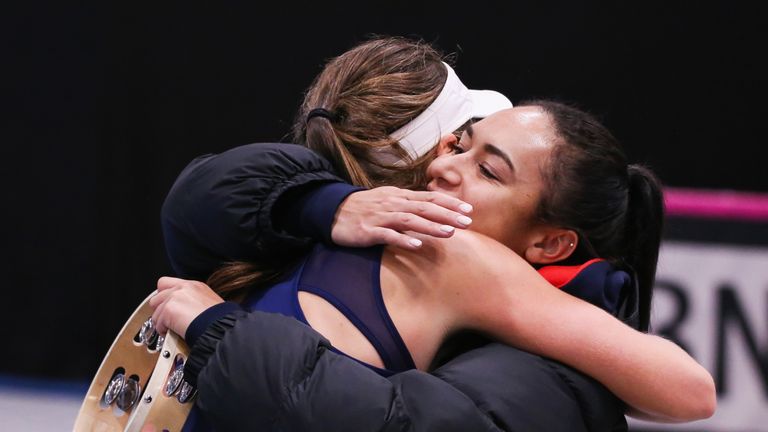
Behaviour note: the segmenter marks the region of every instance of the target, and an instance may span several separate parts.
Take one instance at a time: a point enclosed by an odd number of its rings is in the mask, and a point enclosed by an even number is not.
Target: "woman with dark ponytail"
[[[552,169],[544,195],[539,203],[538,218],[543,222],[571,228],[579,235],[578,247],[569,261],[575,263],[584,262],[597,256],[633,275],[638,289],[638,316],[625,318],[644,331],[648,331],[653,285],[661,239],[664,214],[661,184],[651,170],[639,165],[628,165],[618,142],[612,134],[590,115],[567,105],[549,101],[530,101],[520,105],[538,106],[551,117],[557,132],[563,142],[553,150],[550,162]]]
[[[215,190],[237,178],[247,186],[231,194],[247,198],[235,204],[280,208],[279,213],[260,213],[255,225],[280,224],[273,237],[322,225],[329,231],[313,237],[325,240],[284,274],[246,275],[232,265],[218,271],[210,281],[219,292],[242,292],[244,280],[252,290],[242,304],[246,309],[276,312],[292,316],[322,333],[332,344],[292,328],[293,336],[318,341],[301,355],[279,355],[274,377],[253,380],[250,362],[273,358],[266,352],[290,345],[290,337],[261,345],[266,317],[246,313],[239,304],[225,303],[203,283],[161,277],[154,302],[159,329],[167,326],[186,337],[194,349],[186,368],[192,377],[209,384],[201,390],[198,405],[221,425],[237,428],[260,423],[237,423],[223,397],[236,406],[262,406],[267,417],[282,413],[273,427],[304,425],[292,409],[299,400],[313,414],[341,399],[368,413],[367,396],[382,394],[352,384],[360,372],[346,367],[345,354],[384,375],[415,368],[430,370],[441,342],[462,329],[477,330],[509,344],[559,360],[599,380],[641,416],[668,421],[684,421],[710,416],[714,408],[714,389],[710,375],[677,346],[660,338],[634,331],[611,316],[646,330],[663,214],[658,184],[648,170],[628,165],[613,136],[587,113],[556,102],[536,101],[492,115],[465,129],[460,139],[449,133],[418,151],[396,132],[414,121],[415,105],[403,105],[411,114],[385,110],[381,122],[393,121],[382,129],[364,127],[375,120],[371,110],[344,101],[350,94],[340,88],[357,81],[387,86],[387,81],[367,81],[357,69],[341,69],[312,86],[325,89],[308,95],[296,128],[298,140],[328,158],[341,178],[366,187],[384,185],[387,178],[397,178],[396,184],[429,190],[418,196],[396,188],[377,188],[346,194],[342,205],[319,223],[313,216],[327,200],[327,191],[340,185],[338,179],[320,176],[322,186],[278,195],[267,192],[249,196],[247,191],[285,188],[275,177],[294,183],[298,174],[315,178],[329,166],[289,145],[280,150],[248,147],[252,159],[271,163],[221,176],[213,157],[191,170],[186,180],[200,186],[207,175],[215,179]],[[386,405],[384,417],[407,430],[400,418],[422,410],[386,411],[421,398],[402,394],[396,389],[396,403],[385,397],[374,404],[376,410]],[[234,399],[222,382],[241,375],[261,390]],[[337,426],[352,430],[379,429],[377,413],[372,417]],[[357,298],[372,295],[379,314],[354,313]],[[431,224],[410,216],[437,213],[426,204],[437,200],[455,211],[427,217]],[[447,216],[455,217],[460,208],[469,232],[447,227]],[[365,221],[371,207],[387,209],[372,226]],[[486,375],[474,374],[484,391],[496,394]],[[498,371],[499,363],[483,361],[474,372]],[[225,164],[242,159],[238,151],[220,155]],[[381,94],[359,92],[362,99],[387,101]],[[384,243],[397,246],[352,249],[338,246],[369,246]],[[474,430],[480,426],[461,423],[450,423],[459,429]],[[471,396],[480,405],[487,404],[481,391]],[[387,210],[398,221],[410,220],[397,225],[388,222]],[[582,283],[598,272],[598,284]],[[332,385],[331,375],[344,381],[342,387]],[[395,373],[393,381],[415,375]],[[382,388],[382,381],[370,380],[372,388]],[[381,229],[398,236],[381,236]],[[501,371],[490,380],[503,380]],[[541,403],[553,395],[538,396]],[[401,200],[386,199],[392,193]],[[239,380],[234,388],[244,391]]]
[[[655,175],[648,168],[638,165],[629,165],[628,169],[629,183],[629,198],[626,234],[626,262],[635,273],[639,282],[639,328],[644,331],[649,330],[650,312],[653,283],[656,270],[663,225],[663,198],[660,184]]]

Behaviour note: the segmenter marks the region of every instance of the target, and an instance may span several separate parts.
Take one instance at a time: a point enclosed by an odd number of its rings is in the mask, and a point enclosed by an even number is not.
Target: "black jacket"
[[[494,342],[458,355],[430,373],[413,370],[384,378],[347,357],[334,353],[321,335],[294,319],[258,312],[248,313],[226,304],[202,314],[193,325],[202,328],[191,338],[193,346],[185,373],[199,388],[197,404],[216,430],[397,430],[421,430],[594,431],[627,430],[622,403],[600,384],[562,364]],[[315,212],[307,200],[319,186],[339,181],[326,161],[303,147],[286,144],[253,144],[196,159],[185,168],[168,195],[162,211],[163,230],[171,264],[181,277],[204,279],[220,264],[229,259],[281,260],[302,253],[315,237],[328,239],[328,232],[319,232],[317,226],[331,223],[327,214],[308,222],[309,214]],[[330,195],[322,202],[334,208],[352,189]]]

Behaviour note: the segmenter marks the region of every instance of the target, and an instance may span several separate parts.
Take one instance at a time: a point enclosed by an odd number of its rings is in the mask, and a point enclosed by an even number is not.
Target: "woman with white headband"
[[[408,163],[400,162],[405,158],[418,156],[417,150],[414,146],[403,150],[393,149],[391,140],[386,139],[382,139],[378,141],[373,140],[379,145],[371,146],[375,151],[371,152],[372,158],[361,157],[361,154],[365,153],[367,150],[360,146],[351,145],[346,147],[347,151],[346,155],[343,151],[339,152],[340,156],[336,159],[337,169],[339,169],[339,165],[346,170],[341,173],[346,173],[350,179],[360,184],[365,184],[365,182],[355,178],[361,174],[368,174],[368,171],[363,169],[367,164],[373,174],[370,178],[376,179],[388,172],[395,172],[396,174],[407,173],[408,170],[402,167],[408,166]],[[311,100],[312,96],[312,92],[311,90],[307,97],[307,103],[316,108],[313,108],[304,110],[306,115],[307,123],[307,129],[305,133],[306,141],[311,147],[314,143],[315,148],[322,150],[326,147],[329,151],[339,144],[346,145],[350,140],[348,135],[344,135],[343,132],[334,134],[328,138],[326,133],[326,137],[324,140],[318,139],[323,133],[323,129],[327,127],[337,129],[336,123],[342,123],[349,122],[350,118],[355,119],[355,116],[359,116],[360,112],[354,109],[354,106],[346,106],[342,107],[338,106],[332,106],[328,104],[319,103]],[[274,159],[268,162],[272,162],[281,158],[282,162],[276,171],[283,171],[282,175],[293,179],[286,182],[288,184],[295,180],[298,175],[292,176],[292,172],[285,172],[291,170],[290,164],[294,163],[294,169],[296,165],[302,165],[302,174],[306,177],[317,176],[315,181],[322,183],[333,179],[330,177],[324,177],[318,173],[326,169],[322,162],[318,160],[314,160],[310,162],[297,162],[298,154],[301,153],[298,149],[290,149],[286,147],[284,152],[280,154],[280,149],[271,148],[264,152],[256,151],[262,156],[266,156]],[[228,348],[226,344],[227,336],[222,334],[229,334],[230,336],[237,333],[238,326],[234,325],[230,325],[233,321],[233,320],[241,322],[239,329],[240,331],[245,324],[242,323],[252,322],[252,315],[247,318],[237,313],[232,312],[220,320],[216,321],[217,324],[213,324],[209,328],[205,328],[206,334],[218,332],[220,336],[215,344],[203,347],[199,347],[200,343],[199,334],[191,339],[197,340],[192,350],[208,350],[208,354],[215,351],[223,350],[227,350]],[[174,194],[179,194],[179,185],[183,184],[191,178],[195,178],[200,179],[200,176],[204,177],[212,172],[217,172],[213,167],[219,162],[223,162],[226,166],[227,162],[227,157],[224,157],[216,159],[217,163],[209,164],[213,159],[209,158],[203,160],[199,160],[198,163],[193,163],[186,171],[187,178],[180,178],[181,183],[177,182],[177,186],[173,188],[177,190],[169,195],[169,200],[164,207],[164,211],[169,208],[176,207],[177,202]],[[166,280],[161,280],[162,287],[159,287],[163,293],[179,293],[183,292],[186,293],[193,292],[201,286],[196,284],[196,287],[192,287],[188,284],[180,283],[176,280],[164,279]],[[282,188],[282,190],[277,190],[277,196],[272,196],[268,193],[265,193],[266,197],[264,200],[259,199],[259,205],[266,203],[276,204],[276,200],[292,201],[286,199],[285,196],[280,194],[284,192],[288,193],[285,184],[281,183],[277,186],[278,183],[269,183],[276,187]],[[232,277],[238,273],[236,272],[230,272],[235,267],[231,266],[224,271],[218,273],[219,278],[216,282],[220,285],[229,285],[229,287],[237,286],[238,284],[227,283],[233,281]],[[219,366],[210,364],[220,361],[224,358],[230,358],[232,355],[225,355],[223,356],[218,354],[208,359],[207,356],[202,365],[198,364],[198,371],[201,366],[215,371]],[[200,385],[201,389],[201,403],[205,411],[206,406],[211,407],[211,399],[206,399],[209,398],[221,397],[220,391],[216,396],[206,396],[206,392],[210,390],[211,394],[216,393],[216,390],[211,388],[207,389],[204,385]],[[170,244],[182,237],[173,238],[180,235],[178,233],[174,233],[169,228],[172,224],[174,230],[181,230],[180,225],[177,220],[166,218],[166,223],[170,223],[170,225],[166,225],[166,235],[170,235]],[[279,230],[272,230],[272,232],[262,237],[258,237],[258,241],[263,245],[273,241],[277,238],[283,237],[288,238],[288,236],[284,233],[280,233]],[[261,215],[257,219],[255,228],[269,231],[271,226],[273,215],[269,214],[266,218]],[[307,198],[306,196],[307,192],[304,190],[298,192],[294,191],[294,198],[300,201],[303,199],[307,199],[310,204],[317,199],[317,195]],[[386,154],[389,149],[397,158],[394,163],[388,164],[386,161],[382,162],[381,154]],[[636,383],[643,383],[647,385],[648,381],[643,381],[642,373],[638,373],[637,375],[627,376],[627,379]],[[486,382],[480,383],[464,383],[470,386],[474,384],[478,385],[481,389],[489,390],[489,394],[494,385]],[[445,199],[445,202],[454,208],[461,210],[461,201],[455,199]],[[322,186],[328,194],[320,196],[333,196],[335,192],[334,193],[331,189],[338,186],[337,182],[329,185],[324,185]],[[210,317],[216,315],[216,311],[221,312],[225,310],[224,308],[215,306],[207,311],[202,316],[206,314]],[[317,403],[321,405],[326,404],[333,401],[333,394],[326,394],[327,397],[322,400],[316,400]],[[158,302],[166,306],[171,303],[165,303],[165,301],[171,298],[166,294],[162,294],[158,296]],[[348,161],[355,158],[355,162],[359,162],[357,167],[361,168],[359,172],[354,168],[350,169]],[[220,420],[228,416],[220,415],[222,416],[217,415],[216,409],[206,410],[207,412]],[[229,184],[229,181],[238,174],[234,171],[229,173],[231,177],[221,180],[223,185]],[[695,416],[701,416],[701,413],[692,414],[688,412],[679,416],[677,419]],[[447,214],[453,213],[452,216],[460,213],[445,211],[438,216],[431,219],[439,219]],[[325,350],[323,353],[323,359],[333,358],[333,354]],[[272,178],[272,173],[266,172],[268,173],[261,172],[260,174],[261,178]],[[446,230],[441,230],[444,234],[434,233],[439,236],[447,236],[452,230],[448,229]],[[184,264],[179,265],[182,261],[177,260],[175,263],[177,270],[183,268]],[[184,326],[182,333],[186,333],[188,339],[190,339],[190,330],[187,330]],[[287,221],[281,221],[281,227],[289,226],[292,224]],[[486,126],[480,127],[479,124],[475,133],[486,130]],[[367,390],[360,388],[361,396],[361,400],[365,399],[364,395]],[[349,197],[361,196],[369,192],[360,192],[352,195]],[[427,233],[431,233],[429,228],[425,225],[421,231]],[[340,71],[337,70],[332,72],[343,78],[344,74]],[[323,93],[323,94],[333,100],[334,95],[327,92]],[[341,362],[345,368],[353,366],[352,364]],[[276,207],[288,205],[289,206],[293,204],[288,204],[284,203],[277,203]],[[434,414],[436,417],[445,418],[445,413],[440,414]],[[237,259],[238,251],[234,251],[230,254]],[[412,399],[401,396],[398,400],[406,400],[411,401]],[[429,194],[425,196],[429,199],[434,198],[435,194]],[[237,426],[239,423],[224,423],[230,426]],[[202,378],[209,373],[204,370],[200,377]],[[325,117],[325,120],[315,120],[314,117]],[[256,279],[252,279],[248,281],[247,280],[245,286],[250,284]],[[420,367],[425,367],[424,360],[422,357]],[[320,87],[316,81],[314,88],[315,91]],[[411,195],[405,194],[399,196],[416,197],[416,195]],[[159,316],[161,326],[164,322],[161,315]],[[354,372],[350,377],[357,377],[358,372]],[[205,341],[209,341],[208,336],[204,336],[202,340]],[[237,152],[232,152],[228,156],[234,157]],[[295,244],[300,244],[302,241],[294,239]],[[354,71],[346,71],[352,74],[360,72],[356,70]],[[262,249],[262,254],[272,252]],[[397,115],[396,110],[387,114]],[[570,247],[575,247],[579,246],[571,242]],[[181,273],[188,278],[191,272],[187,272],[187,274]],[[262,193],[264,192],[258,192],[259,187],[251,192]],[[243,192],[243,189],[238,191],[234,191],[236,195],[239,193]],[[497,377],[499,380],[503,380],[503,374]],[[433,382],[422,377],[419,379],[424,379],[431,384]],[[343,79],[339,78],[337,82],[344,83]],[[169,311],[170,307],[165,307],[165,312]],[[488,355],[489,351],[483,351],[484,355]],[[368,421],[378,421],[378,419],[373,418]],[[429,214],[433,210],[428,210],[424,212]],[[400,176],[399,179],[408,178],[405,176]],[[423,420],[425,414],[421,414],[422,417],[418,417]],[[173,256],[172,248],[169,247],[169,250]],[[338,238],[332,233],[334,240]],[[200,241],[199,238],[191,240],[194,241]],[[358,429],[354,426],[349,426],[353,429]],[[428,124],[429,119],[423,120]],[[338,139],[340,137],[346,138],[344,140]],[[437,168],[431,168],[434,171],[439,169]],[[215,372],[210,372],[211,375],[215,375]],[[439,96],[433,100],[438,101]],[[487,122],[483,124],[493,124],[493,122],[489,123]],[[354,382],[355,380],[351,378],[350,382]],[[193,362],[194,354],[190,361]],[[372,103],[369,99],[366,103]],[[226,369],[231,371],[231,368],[227,367]],[[218,384],[212,384],[213,388]],[[456,427],[460,429],[464,429],[464,427]],[[254,186],[254,184],[251,184],[247,187]],[[312,365],[322,364],[319,362]],[[439,125],[438,130],[444,126],[440,126]],[[295,419],[299,419],[302,417],[295,417]],[[590,422],[584,420],[585,424]],[[306,180],[299,180],[300,183]],[[253,150],[253,146],[248,148]],[[313,168],[312,164],[317,164]],[[189,200],[189,196],[184,199]],[[237,288],[242,288],[242,283],[241,285]],[[487,362],[482,364],[487,366]],[[374,182],[372,185],[379,184]],[[289,218],[291,212],[288,212]],[[464,419],[465,421],[469,421],[469,419]],[[262,188],[267,186],[261,185]],[[412,156],[410,152],[414,152]],[[199,234],[198,230],[195,234]],[[371,240],[363,240],[365,242]],[[412,243],[410,247],[414,247]],[[211,250],[215,249],[215,245]],[[671,363],[668,367],[672,367]],[[459,368],[459,370],[467,370]],[[373,381],[365,381],[369,383]],[[478,393],[482,394],[482,390]],[[569,426],[573,427],[573,423]],[[397,241],[392,242],[397,244]],[[379,381],[379,386],[382,384]],[[295,151],[299,153],[292,153]],[[237,171],[239,167],[234,170]],[[240,174],[244,173],[242,170]],[[178,328],[174,327],[175,329],[179,330]],[[231,351],[224,351],[231,353]],[[390,127],[390,130],[394,129]],[[314,374],[312,376],[316,378]],[[200,381],[198,384],[202,384]],[[343,119],[339,117],[344,117]],[[191,238],[195,236],[190,236]],[[589,354],[584,355],[589,356]],[[453,361],[455,362],[459,359]],[[387,228],[391,229],[392,227]]]

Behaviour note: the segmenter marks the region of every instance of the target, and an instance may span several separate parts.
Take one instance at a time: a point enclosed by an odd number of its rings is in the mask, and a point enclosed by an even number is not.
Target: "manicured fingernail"
[[[419,247],[422,245],[422,241],[418,239],[410,239],[408,243],[415,247]]]
[[[455,228],[452,226],[446,225],[442,225],[441,227],[440,225],[440,230],[444,232],[449,233],[453,232]]]
[[[467,213],[471,212],[473,209],[472,205],[471,205],[467,203],[464,203],[460,205],[459,208],[462,212]]]
[[[466,216],[462,216],[464,215],[457,217],[457,222],[465,226],[469,225],[472,223],[472,219]]]

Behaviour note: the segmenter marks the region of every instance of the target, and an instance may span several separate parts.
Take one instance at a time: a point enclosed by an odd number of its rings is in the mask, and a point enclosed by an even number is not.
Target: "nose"
[[[465,154],[459,155],[445,154],[434,159],[427,169],[427,173],[434,187],[446,190],[453,190],[461,185],[462,179],[460,166],[466,158]]]

